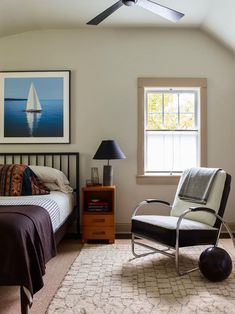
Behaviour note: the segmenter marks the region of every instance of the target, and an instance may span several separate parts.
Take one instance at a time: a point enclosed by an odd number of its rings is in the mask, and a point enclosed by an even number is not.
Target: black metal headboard
[[[5,164],[14,164],[16,163],[21,164],[34,165],[47,166],[58,169],[64,172],[70,182],[71,185],[76,193],[76,203],[77,209],[79,206],[79,152],[60,152],[38,153],[6,153],[0,152],[0,163]]]

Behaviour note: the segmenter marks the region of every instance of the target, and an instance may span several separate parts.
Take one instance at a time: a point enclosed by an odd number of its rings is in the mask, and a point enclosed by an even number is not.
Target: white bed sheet
[[[73,193],[65,193],[58,191],[50,191],[50,194],[44,195],[22,196],[18,196],[14,197],[10,196],[0,196],[0,205],[37,205],[42,207],[47,210],[51,218],[54,233],[62,224],[66,219],[73,209],[74,204],[73,197]]]

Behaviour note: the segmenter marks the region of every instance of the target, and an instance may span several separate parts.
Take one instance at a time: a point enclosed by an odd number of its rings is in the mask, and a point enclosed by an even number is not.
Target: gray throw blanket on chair
[[[208,199],[211,188],[215,177],[217,173],[220,169],[218,168],[206,168],[200,167],[202,168],[192,168],[187,171],[184,179],[181,186],[178,196],[180,199],[193,202],[202,204],[206,204]]]

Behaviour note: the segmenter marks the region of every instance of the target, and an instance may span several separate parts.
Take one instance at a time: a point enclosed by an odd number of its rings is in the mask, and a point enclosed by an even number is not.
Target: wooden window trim
[[[178,175],[168,175],[164,176],[160,175],[145,175],[144,170],[144,136],[145,138],[144,129],[144,89],[147,87],[182,87],[192,87],[200,89],[200,102],[199,100],[200,113],[200,166],[207,166],[207,78],[138,78],[138,139],[137,162],[137,173],[136,180],[138,184],[177,184],[180,176]]]

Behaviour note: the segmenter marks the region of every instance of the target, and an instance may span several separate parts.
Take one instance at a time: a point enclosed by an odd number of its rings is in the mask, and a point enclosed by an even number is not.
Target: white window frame
[[[207,128],[206,124],[207,118],[207,80],[204,78],[139,78],[138,81],[138,143],[137,166],[137,183],[142,184],[177,184],[181,173],[172,175],[168,174],[164,175],[160,174],[146,174],[144,168],[145,170],[145,89],[148,88],[197,88],[199,91],[199,113],[200,111],[199,120],[199,151],[199,160],[200,166],[207,166]]]

